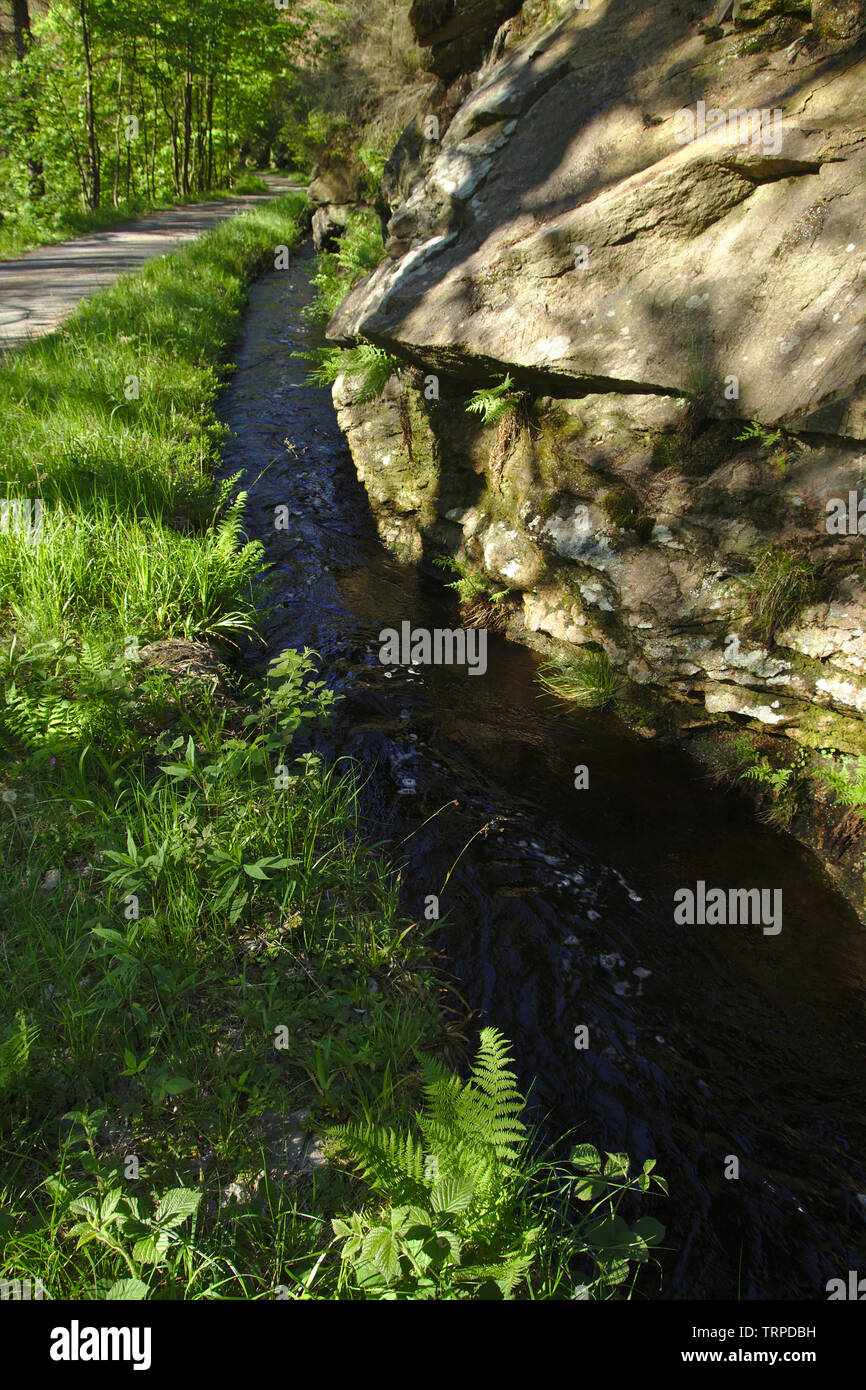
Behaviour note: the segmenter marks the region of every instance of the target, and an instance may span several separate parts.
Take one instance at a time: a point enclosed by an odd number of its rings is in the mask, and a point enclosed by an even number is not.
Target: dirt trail
[[[15,348],[52,331],[70,315],[79,303],[112,283],[120,274],[137,269],[152,257],[175,251],[179,246],[202,235],[224,219],[254,208],[270,198],[292,191],[302,191],[302,186],[274,174],[265,174],[270,194],[220,199],[164,210],[65,242],[38,248],[20,257],[0,262],[0,351]]]

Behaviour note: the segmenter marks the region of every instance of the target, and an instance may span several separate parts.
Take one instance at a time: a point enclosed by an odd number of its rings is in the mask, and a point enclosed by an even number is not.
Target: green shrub
[[[379,218],[372,209],[361,209],[352,212],[336,252],[321,252],[317,258],[316,269],[311,278],[316,290],[316,297],[304,311],[306,315],[319,321],[327,321],[355,284],[375,270],[385,255]]]
[[[866,820],[866,755],[861,755],[855,760],[846,760],[840,768],[830,763],[823,771],[822,779],[833,790],[839,802],[852,808],[862,819]]]

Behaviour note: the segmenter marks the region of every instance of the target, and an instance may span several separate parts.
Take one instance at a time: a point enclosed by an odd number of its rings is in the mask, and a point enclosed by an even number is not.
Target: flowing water
[[[492,1022],[512,1040],[521,1075],[552,1135],[568,1132],[608,1150],[655,1158],[672,1191],[646,1208],[668,1227],[660,1296],[670,1298],[825,1299],[825,1281],[866,1265],[866,1153],[861,1082],[866,1041],[866,934],[806,851],[757,823],[740,800],[714,790],[693,761],[633,735],[609,715],[579,712],[539,692],[532,653],[490,635],[486,676],[446,667],[406,668],[380,665],[378,633],[407,619],[417,628],[460,626],[449,592],[384,552],[327,392],[304,384],[309,365],[293,356],[321,341],[301,311],[312,295],[304,256],[289,271],[268,275],[254,288],[236,372],[222,399],[221,416],[236,434],[224,451],[224,473],[244,470],[248,532],[264,541],[277,579],[276,603],[262,627],[270,652],[309,645],[319,653],[329,682],[343,697],[327,740],[332,754],[354,757],[369,777],[364,796],[371,840],[402,842],[404,907],[421,920],[427,895],[438,894],[443,922],[434,942],[480,1025]],[[674,926],[673,893],[701,879],[711,886],[783,889],[784,929],[772,937],[756,926]],[[274,508],[290,508],[290,529],[275,531]],[[574,790],[574,768],[589,769],[589,789]],[[739,1179],[724,1177],[728,1155],[739,1158]],[[589,1028],[589,1049],[574,1046],[580,1025]]]

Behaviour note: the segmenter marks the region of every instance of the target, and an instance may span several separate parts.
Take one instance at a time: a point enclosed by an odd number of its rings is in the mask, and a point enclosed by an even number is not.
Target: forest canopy
[[[3,0],[0,28],[0,223],[60,229],[92,224],[100,209],[125,209],[234,188],[239,166],[278,167],[306,170],[332,145],[345,153],[372,140],[387,149],[417,105],[416,91],[430,82],[419,70],[421,56],[409,31],[407,0],[372,0],[363,19],[352,0],[118,0]],[[378,130],[388,101],[387,130]]]

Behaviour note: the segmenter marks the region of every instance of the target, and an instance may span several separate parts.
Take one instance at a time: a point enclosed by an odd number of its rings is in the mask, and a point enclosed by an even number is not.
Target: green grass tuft
[[[621,679],[612,666],[608,657],[603,651],[586,650],[573,657],[545,663],[539,669],[539,679],[545,689],[563,699],[586,708],[601,708],[616,701],[621,685]]]

